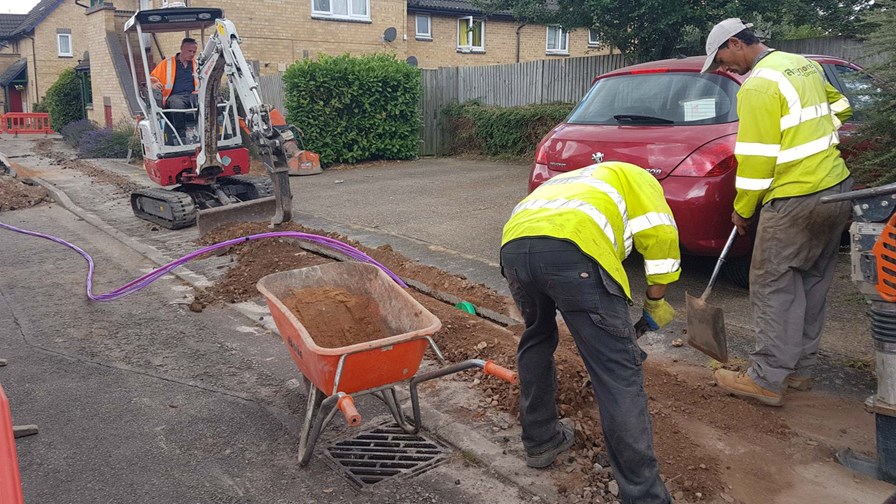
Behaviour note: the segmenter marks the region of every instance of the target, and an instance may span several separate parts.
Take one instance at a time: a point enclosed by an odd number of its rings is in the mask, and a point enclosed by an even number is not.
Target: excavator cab
[[[200,45],[197,57],[206,43],[206,31],[214,26],[215,20],[223,17],[223,10],[216,8],[197,8],[176,7],[138,11],[125,25],[125,29],[132,79],[142,113],[139,127],[148,176],[162,187],[195,180],[196,175],[182,172],[185,167],[179,158],[194,154],[200,143],[198,89],[194,90],[187,108],[174,108],[163,105],[161,90],[152,87],[150,56],[157,53],[161,62],[164,56],[176,53],[184,32],[200,35],[195,38]],[[221,155],[229,155],[234,162],[223,167],[220,176],[246,174],[249,169],[247,154],[225,151],[242,148],[236,99],[232,84],[228,81],[217,97],[218,130],[217,145]],[[176,129],[173,121],[175,114],[180,114],[184,126]],[[166,37],[160,34],[172,34]]]
[[[286,150],[298,150],[290,131],[279,132],[270,126],[268,106],[261,103],[252,69],[243,58],[232,23],[224,18],[220,8],[171,7],[138,11],[123,25],[134,89],[142,114],[137,123],[143,149],[144,167],[150,180],[163,187],[136,190],[130,197],[135,215],[170,229],[189,227],[198,221],[201,233],[225,222],[270,219],[273,225],[285,222],[291,218],[291,197],[286,167],[278,167],[277,156]],[[169,103],[163,103],[161,90],[153,88],[153,60],[163,61],[177,52],[185,33],[197,41],[195,88],[189,100],[175,108]],[[250,157],[240,132],[241,118],[234,81],[239,81],[244,116],[254,129],[248,132],[263,154],[267,177],[249,176]]]

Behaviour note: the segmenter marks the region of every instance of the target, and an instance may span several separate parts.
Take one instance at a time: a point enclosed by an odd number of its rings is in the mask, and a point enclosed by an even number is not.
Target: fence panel
[[[260,76],[258,78],[259,86],[259,90],[263,102],[269,104],[283,113],[285,117],[287,112],[284,105],[285,99],[284,85],[281,72],[277,74]]]
[[[790,52],[805,54],[816,54],[833,56],[845,59],[866,67],[884,62],[884,55],[874,55],[868,54],[868,48],[860,41],[843,37],[823,37],[806,39],[777,41],[770,41],[768,45],[777,49]]]

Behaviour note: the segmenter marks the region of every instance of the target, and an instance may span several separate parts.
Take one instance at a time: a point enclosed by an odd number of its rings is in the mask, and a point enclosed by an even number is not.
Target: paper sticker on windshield
[[[711,118],[716,116],[716,98],[707,98],[688,101],[683,101],[682,105],[684,109],[684,120],[685,122],[702,120]]]

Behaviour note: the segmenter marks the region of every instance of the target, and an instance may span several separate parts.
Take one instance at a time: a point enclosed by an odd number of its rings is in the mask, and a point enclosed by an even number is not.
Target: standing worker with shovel
[[[766,405],[782,406],[785,388],[809,390],[823,326],[827,291],[832,281],[840,237],[850,215],[850,203],[820,204],[820,197],[849,191],[853,182],[837,147],[839,125],[852,115],[848,101],[826,81],[821,66],[801,56],[767,48],[741,19],[729,18],[714,26],[706,40],[707,57],[703,72],[719,69],[743,75],[753,71],[736,96],[739,124],[735,152],[738,163],[736,182],[737,192],[732,220],[742,236],[753,223],[760,208],[750,275],[750,296],[757,327],[756,349],[751,353],[751,367],[742,373],[721,369],[713,374],[718,385],[730,393],[759,400]]]
[[[559,341],[556,313],[558,308],[572,335],[592,382],[610,462],[624,503],[665,504],[671,500],[659,473],[659,467],[653,451],[653,433],[643,382],[642,362],[646,355],[638,346],[636,330],[629,315],[630,289],[622,262],[634,247],[643,254],[648,285],[643,313],[648,326],[655,330],[671,322],[676,311],[663,299],[667,285],[679,279],[680,259],[677,228],[658,181],[641,167],[621,162],[606,162],[559,175],[540,186],[516,206],[502,233],[501,267],[526,326],[519,343],[517,356],[520,387],[520,417],[527,464],[531,467],[546,467],[574,443],[574,427],[571,419],[558,420],[556,400],[557,383],[553,355]]]

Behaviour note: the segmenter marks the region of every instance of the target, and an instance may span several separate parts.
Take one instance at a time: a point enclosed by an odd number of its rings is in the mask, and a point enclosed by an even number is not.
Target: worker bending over
[[[638,166],[620,162],[606,162],[553,177],[517,204],[502,233],[501,268],[525,323],[517,356],[521,392],[520,409],[523,442],[529,467],[546,467],[574,443],[574,426],[571,419],[558,420],[554,355],[559,339],[555,312],[559,309],[590,375],[599,410],[609,460],[618,482],[623,503],[670,503],[653,450],[652,424],[643,383],[642,361],[647,355],[638,347],[636,331],[629,314],[631,299],[629,284],[622,262],[635,247],[644,257],[648,287],[642,315],[654,331],[671,322],[676,312],[664,299],[666,285],[680,278],[680,257],[677,228],[660,186],[654,177]]]

